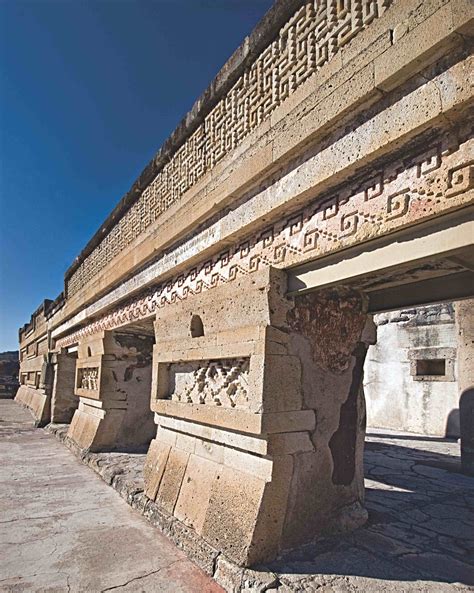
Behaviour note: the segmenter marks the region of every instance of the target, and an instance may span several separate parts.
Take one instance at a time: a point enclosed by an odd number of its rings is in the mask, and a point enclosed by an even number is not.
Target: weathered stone
[[[153,417],[149,410],[149,391],[151,384],[151,354],[153,338],[148,333],[138,333],[129,330],[120,332],[104,332],[80,343],[76,374],[76,393],[80,398],[79,409],[75,412],[68,436],[82,448],[96,451],[105,450],[140,450],[148,446],[154,432]]]
[[[458,345],[457,352],[460,423],[461,449],[461,459],[463,472],[469,475],[474,475],[474,300],[466,300],[456,304],[456,326],[458,337]]]

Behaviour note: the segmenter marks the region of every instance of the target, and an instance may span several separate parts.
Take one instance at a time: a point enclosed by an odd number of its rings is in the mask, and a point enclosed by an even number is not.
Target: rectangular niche
[[[82,368],[78,368],[77,372],[76,381],[76,389],[82,389],[92,391],[97,391],[99,383],[99,367],[86,367]]]
[[[416,375],[417,377],[426,375],[431,376],[446,377],[446,359],[420,359],[416,361]]]
[[[231,408],[247,409],[249,396],[249,377],[250,357],[237,357],[236,358],[165,363],[159,363],[158,372],[158,399],[166,399],[182,403],[201,404]]]
[[[442,381],[449,382],[455,381],[454,370],[454,364],[456,352],[454,348],[422,348],[409,351],[408,356],[410,363],[410,370],[413,380],[417,381],[434,382]]]

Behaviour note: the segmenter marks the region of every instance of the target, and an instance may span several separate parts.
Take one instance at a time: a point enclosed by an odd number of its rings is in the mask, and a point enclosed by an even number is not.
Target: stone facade
[[[285,274],[269,267],[238,281],[231,302],[225,286],[203,293],[200,297],[165,310],[156,317],[152,403],[158,430],[149,450],[145,479],[146,495],[240,565],[269,559],[280,551],[306,541],[315,531],[348,529],[364,522],[362,474],[359,467],[364,435],[365,410],[361,396],[362,367],[367,345],[375,338],[362,296],[354,292],[334,289],[319,295],[304,296],[291,302],[285,298]],[[193,376],[198,368],[206,379],[197,386],[192,382],[192,393],[199,391],[203,396],[188,399],[189,383],[177,381],[173,369],[178,363]],[[194,315],[200,315],[205,334],[191,338],[190,325]],[[331,321],[335,336],[324,338],[326,319]],[[217,382],[209,377],[210,359],[217,370]],[[343,341],[338,338],[343,327],[349,332]],[[345,302],[345,316],[339,313],[340,302]]]
[[[18,378],[19,372],[19,351],[0,352],[0,399],[5,398],[10,398],[14,397],[19,386]]]
[[[153,336],[135,332],[129,331],[102,332],[80,342],[76,367],[74,392],[79,398],[79,406],[73,417],[68,436],[82,448],[90,450],[140,450],[148,445],[152,437],[153,425],[153,416],[149,409]]]
[[[376,315],[375,320],[377,327],[377,343],[370,347],[364,371],[364,392],[366,397],[368,426],[413,432],[427,435],[459,437],[459,387],[457,378],[458,372],[456,363],[458,342],[455,321],[455,307],[460,304],[448,303],[409,309]]]
[[[68,270],[63,295],[44,304],[20,332],[22,386],[18,398],[33,409],[39,422],[74,413],[65,440],[84,451],[149,449],[144,474],[146,494],[156,512],[170,518],[184,540],[192,532],[201,550],[218,550],[239,565],[252,565],[323,534],[353,529],[365,522],[362,458],[365,423],[363,371],[367,350],[376,340],[371,313],[445,300],[472,297],[472,253],[474,180],[472,62],[474,7],[468,0],[359,0],[353,1],[279,0],[235,54]],[[470,452],[470,435],[465,433],[463,452]],[[419,358],[411,357],[416,377]]]

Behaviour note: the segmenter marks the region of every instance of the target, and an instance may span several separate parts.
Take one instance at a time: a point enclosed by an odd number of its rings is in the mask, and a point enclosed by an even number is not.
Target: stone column
[[[54,370],[54,380],[52,389],[51,406],[51,422],[56,423],[70,423],[74,413],[78,406],[79,400],[75,393],[75,378],[77,354],[70,354],[64,349],[52,355],[52,362]]]
[[[365,427],[365,410],[361,388],[363,363],[367,346],[374,338],[363,296],[347,289],[333,290],[292,299],[286,298],[286,273],[267,268],[160,310],[155,324],[156,342],[153,359],[152,405],[158,427],[156,438],[151,444],[145,468],[146,493],[167,514],[174,516],[175,528],[202,538],[202,554],[208,544],[242,566],[273,559],[280,551],[299,545],[323,534],[352,529],[365,522],[362,452]]]
[[[50,354],[43,354],[27,361],[22,366],[22,371],[34,374],[34,381],[20,386],[15,397],[16,401],[29,408],[35,417],[35,426],[42,427],[46,425],[51,421],[51,397],[53,382],[53,367],[50,361]]]
[[[456,325],[458,338],[457,347],[457,379],[460,396],[459,404],[460,416],[461,454],[462,471],[469,475],[474,475],[474,299],[455,302]]]
[[[105,331],[86,338],[79,343],[76,370],[76,383],[75,392],[80,398],[79,406],[75,413],[67,435],[82,449],[97,451],[111,450],[134,451],[146,450],[154,432],[153,417],[150,407],[151,364],[153,336],[143,334],[124,328],[123,330]]]

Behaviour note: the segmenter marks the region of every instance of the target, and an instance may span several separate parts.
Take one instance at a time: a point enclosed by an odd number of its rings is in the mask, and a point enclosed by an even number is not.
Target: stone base
[[[70,423],[75,411],[78,407],[79,399],[74,393],[75,383],[76,356],[68,354],[64,352],[54,354],[54,379],[52,391],[51,406],[51,422],[60,424],[63,423]]]
[[[126,411],[123,409],[109,409],[105,410],[94,408],[89,412],[90,407],[81,403],[81,408],[75,411],[68,433],[68,437],[81,449],[93,451],[110,450],[120,448],[118,436],[122,426]]]
[[[44,391],[29,387],[25,385],[21,385],[18,390],[14,400],[18,402],[29,409],[32,413],[36,421],[36,425],[41,427],[46,425],[50,419],[50,396],[45,393]]]
[[[304,475],[299,465],[315,468],[318,464],[316,452],[304,452],[296,450],[292,454],[269,457],[262,457],[180,433],[174,433],[178,446],[169,444],[174,432],[159,430],[158,437],[167,441],[155,439],[151,444],[144,470],[146,497],[155,502],[159,511],[180,520],[187,532],[193,532],[193,538],[220,551],[236,565],[249,566],[274,559],[283,549],[287,549],[326,533],[341,533],[358,528],[367,521],[367,513],[362,504],[362,498],[356,492],[342,492],[339,501],[333,497],[332,503],[314,488],[311,508],[306,510],[307,521],[311,526],[311,534],[302,533],[300,538],[285,521],[285,509],[291,506],[291,499],[295,491],[295,481]],[[304,448],[300,433],[292,433],[295,449]],[[269,450],[276,446],[282,435],[273,435],[269,440]]]

